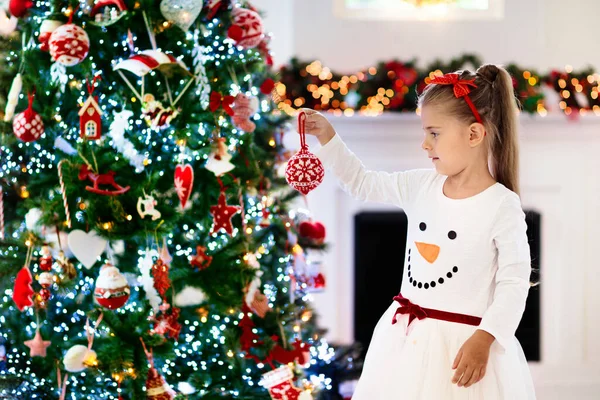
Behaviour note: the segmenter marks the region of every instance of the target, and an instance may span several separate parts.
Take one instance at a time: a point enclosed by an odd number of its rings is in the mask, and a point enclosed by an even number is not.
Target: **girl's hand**
[[[458,352],[452,367],[456,371],[452,379],[452,383],[458,384],[459,388],[460,386],[469,387],[482,379],[485,375],[489,357],[490,348],[495,338],[490,334],[482,330],[477,330],[463,345]]]
[[[320,113],[311,109],[304,108],[298,111],[304,112],[306,114],[305,127],[305,133],[317,137],[321,145],[325,145],[334,137],[336,133],[333,127],[329,121]]]

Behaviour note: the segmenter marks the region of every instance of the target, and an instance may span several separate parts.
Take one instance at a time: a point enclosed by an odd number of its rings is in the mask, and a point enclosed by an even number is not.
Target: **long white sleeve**
[[[404,208],[410,202],[412,189],[419,186],[419,181],[432,174],[432,170],[413,170],[390,173],[382,171],[371,171],[366,169],[358,157],[350,151],[337,133],[332,139],[315,153],[326,167],[337,177],[345,191],[355,198],[364,201],[370,201],[391,204]]]
[[[523,315],[530,286],[531,263],[530,250],[526,233],[527,228],[525,218],[518,195],[510,193],[500,207],[495,220],[492,234],[493,240],[498,252],[498,267],[495,277],[496,286],[494,292],[493,301],[484,314],[479,328],[493,335],[505,352],[512,339]]]

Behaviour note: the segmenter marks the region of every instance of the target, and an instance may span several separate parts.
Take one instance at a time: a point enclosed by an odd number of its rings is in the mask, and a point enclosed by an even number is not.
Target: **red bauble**
[[[126,279],[120,272],[118,269],[110,264],[105,264],[101,269],[98,277],[96,281],[96,285],[94,293],[95,298],[98,304],[112,310],[122,307],[127,301],[130,295],[130,289]]]
[[[307,147],[303,147],[300,151],[293,156],[288,162],[286,169],[286,180],[290,186],[305,195],[317,187],[322,183],[324,176],[324,169],[320,160],[313,154],[309,151]]]
[[[52,296],[50,290],[46,289],[47,288],[42,288],[39,293],[41,298],[44,302],[47,302],[51,297]]]
[[[326,230],[324,225],[319,222],[313,221],[304,221],[300,223],[298,231],[301,236],[314,241],[320,244],[324,242],[326,234]]]
[[[246,49],[252,48],[258,46],[264,37],[264,29],[261,17],[257,12],[242,8],[235,8],[232,12],[233,17],[232,24],[228,31],[228,36],[235,41],[238,46],[242,46]]]
[[[27,12],[35,4],[30,0],[10,0],[9,6],[9,10],[12,16],[19,18],[23,17]]]
[[[24,142],[31,142],[36,140],[41,136],[44,131],[44,124],[39,114],[33,110],[32,106],[33,102],[33,94],[29,94],[29,105],[27,109],[16,116],[13,121],[13,132],[18,138]]]
[[[275,87],[275,83],[273,79],[269,78],[262,83],[260,87],[260,91],[264,94],[267,95],[271,94],[271,93]]]
[[[53,31],[48,42],[52,58],[57,62],[66,66],[73,66],[78,64],[85,59],[89,51],[90,41],[88,36],[84,29],[71,23],[60,26]]]

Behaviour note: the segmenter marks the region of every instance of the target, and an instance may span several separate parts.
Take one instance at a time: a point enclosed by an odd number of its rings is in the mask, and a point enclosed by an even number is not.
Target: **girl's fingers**
[[[463,386],[468,387],[469,387],[479,381],[480,373],[481,369],[479,368],[474,369],[474,370],[472,375],[468,382]]]
[[[470,367],[468,367],[465,371],[461,378],[458,382],[458,386],[460,387],[465,385],[468,381],[469,382],[474,372],[474,368]]]
[[[465,372],[466,370],[466,365],[464,364],[459,364],[452,379],[452,383],[458,383],[461,378]]]
[[[452,366],[452,369],[456,369],[458,367],[460,360],[462,356],[462,350],[459,350],[459,351],[456,356]]]

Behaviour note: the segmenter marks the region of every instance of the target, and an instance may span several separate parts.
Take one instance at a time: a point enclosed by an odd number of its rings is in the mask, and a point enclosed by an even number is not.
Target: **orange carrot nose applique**
[[[417,248],[419,252],[424,259],[430,263],[434,263],[438,256],[440,251],[440,247],[436,245],[420,242],[415,242]]]

